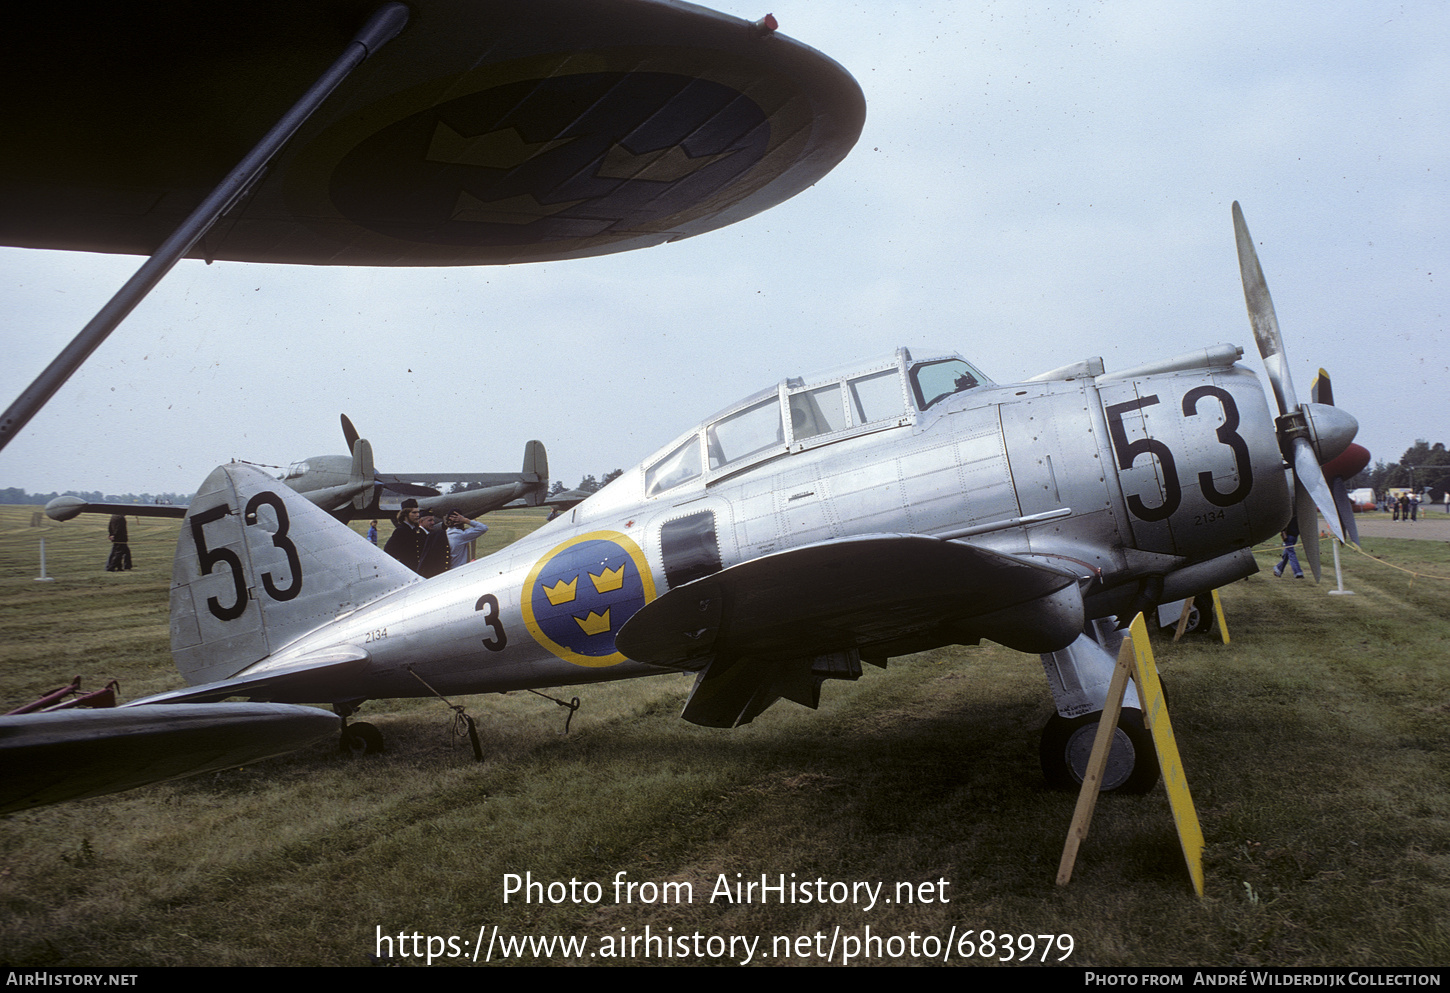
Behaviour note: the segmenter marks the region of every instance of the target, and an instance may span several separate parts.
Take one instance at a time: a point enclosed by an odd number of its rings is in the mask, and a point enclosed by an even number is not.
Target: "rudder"
[[[522,469],[526,483],[532,487],[523,499],[527,506],[539,506],[545,502],[549,487],[549,472],[547,455],[543,442],[531,439],[526,445]]]

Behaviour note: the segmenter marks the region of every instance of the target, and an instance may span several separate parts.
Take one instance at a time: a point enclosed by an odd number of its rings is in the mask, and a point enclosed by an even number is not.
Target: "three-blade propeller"
[[[1232,208],[1239,262],[1249,318],[1279,410],[1276,426],[1282,452],[1294,471],[1294,509],[1304,541],[1305,553],[1317,582],[1321,574],[1317,536],[1317,516],[1320,512],[1339,541],[1345,541],[1345,532],[1333,494],[1320,466],[1341,454],[1351,443],[1359,427],[1354,418],[1333,405],[1316,403],[1300,404],[1294,390],[1281,336],[1269,291],[1239,204],[1234,202]]]

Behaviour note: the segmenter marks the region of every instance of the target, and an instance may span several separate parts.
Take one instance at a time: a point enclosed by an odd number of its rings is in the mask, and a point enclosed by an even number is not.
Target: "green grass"
[[[250,767],[0,818],[0,959],[14,965],[368,964],[376,930],[474,938],[483,924],[509,934],[695,934],[787,936],[819,933],[947,936],[951,929],[1074,936],[1073,965],[1443,965],[1450,961],[1450,799],[1446,736],[1450,696],[1450,581],[1450,547],[1434,542],[1374,538],[1344,560],[1350,598],[1266,572],[1223,590],[1233,642],[1154,640],[1205,839],[1206,899],[1191,894],[1162,787],[1143,797],[1104,797],[1068,888],[1053,882],[1074,798],[1042,787],[1036,736],[1050,709],[1038,660],[991,645],[937,650],[869,670],[856,685],[827,684],[819,712],[781,702],[750,726],[731,731],[696,728],[677,719],[690,680],[671,676],[553,692],[584,701],[566,737],[561,709],[530,693],[465,698],[480,727],[487,759],[478,765],[436,701],[371,701],[362,714],[387,736],[387,755],[351,759],[327,744]],[[135,572],[105,574],[104,517],[31,528],[29,510],[0,507],[0,702],[19,703],[80,673],[91,687],[117,676],[127,699],[181,685],[167,653],[166,595],[176,522],[132,525]],[[716,879],[737,874],[887,883],[947,880],[949,902],[875,907],[708,903]],[[503,902],[504,874],[531,872],[535,880],[600,882],[599,905]],[[693,883],[691,905],[615,905],[611,882],[620,870],[634,881]],[[490,516],[481,554],[538,525],[539,512]],[[56,583],[34,583],[42,533]]]

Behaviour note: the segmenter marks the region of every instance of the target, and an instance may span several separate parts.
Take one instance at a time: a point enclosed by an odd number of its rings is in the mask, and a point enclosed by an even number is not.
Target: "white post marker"
[[[1345,589],[1343,582],[1340,553],[1340,543],[1336,539],[1332,544],[1337,588],[1328,591],[1329,595],[1354,595],[1354,591]]]
[[[42,582],[52,582],[55,578],[47,576],[46,567],[45,540],[42,536],[40,539],[40,575],[33,581]]]
[[[1130,625],[1129,636],[1123,641],[1104,707],[1057,876],[1058,886],[1069,882],[1078,849],[1089,828],[1103,770],[1106,764],[1129,675],[1135,680],[1143,706],[1144,722],[1152,734],[1182,849],[1195,892],[1201,898],[1204,892],[1202,864],[1203,836],[1190,795],[1154,662],[1143,617],[1140,613]],[[1214,599],[1221,620],[1221,609],[1215,592]]]

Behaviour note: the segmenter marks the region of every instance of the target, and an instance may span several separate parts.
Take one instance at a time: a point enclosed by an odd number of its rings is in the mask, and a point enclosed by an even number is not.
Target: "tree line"
[[[100,491],[81,491],[69,490],[64,492],[30,493],[19,487],[0,488],[0,504],[43,505],[61,495],[78,497],[89,503],[146,503],[183,506],[189,505],[192,495],[188,493],[146,493],[104,494]]]
[[[1432,445],[1424,440],[1417,440],[1395,464],[1377,460],[1372,468],[1361,472],[1348,483],[1349,488],[1372,487],[1379,495],[1392,488],[1411,487],[1420,492],[1429,491],[1432,502],[1442,502],[1446,491],[1450,486],[1450,452],[1443,443],[1437,442]]]

